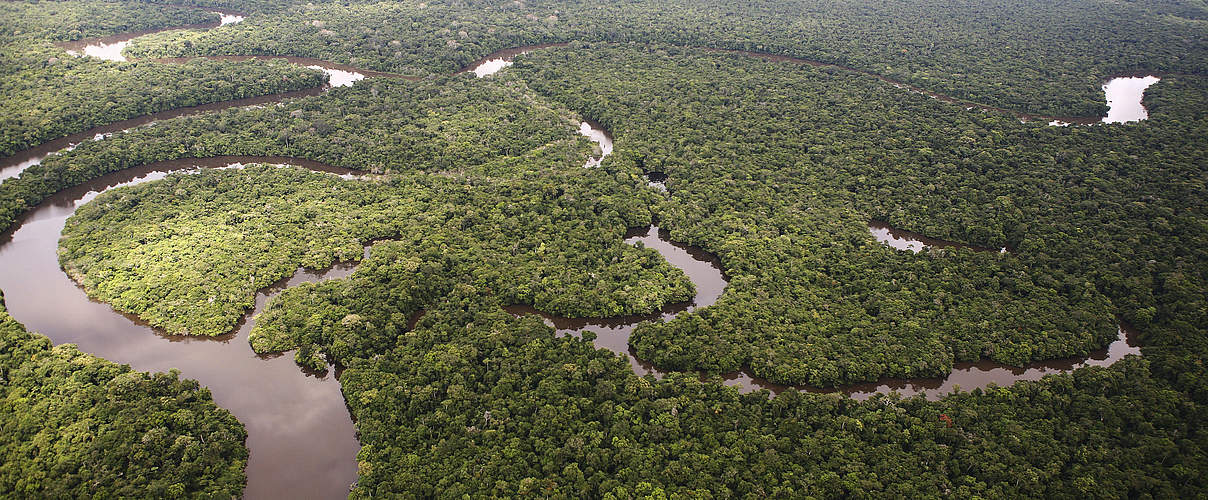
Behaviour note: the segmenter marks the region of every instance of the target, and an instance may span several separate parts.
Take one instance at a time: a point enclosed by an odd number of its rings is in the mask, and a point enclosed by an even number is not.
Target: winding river
[[[136,318],[115,312],[109,305],[90,300],[81,288],[61,271],[57,259],[58,240],[67,218],[78,208],[104,190],[159,179],[172,172],[253,162],[286,163],[346,176],[362,173],[291,158],[263,157],[222,157],[161,162],[113,173],[58,193],[21,218],[15,229],[0,235],[0,282],[11,315],[31,330],[48,336],[55,344],[74,343],[83,351],[132,366],[135,370],[164,372],[174,368],[211,389],[215,403],[231,411],[247,427],[249,455],[245,498],[334,498],[346,496],[350,484],[356,480],[355,456],[360,447],[337,381],[331,375],[307,373],[299,368],[290,356],[256,356],[246,341],[255,317],[270,295],[301,282],[342,277],[352,273],[352,265],[339,265],[324,272],[300,270],[293,276],[258,293],[255,310],[247,314],[236,332],[216,338],[173,336],[151,327]]]
[[[1065,372],[1085,366],[1107,366],[1130,354],[1141,354],[1133,332],[1121,324],[1116,341],[1084,358],[1071,358],[1038,362],[1022,367],[1016,367],[990,361],[956,363],[953,370],[946,378],[886,378],[873,382],[849,385],[834,389],[776,384],[755,376],[746,370],[725,374],[720,377],[723,383],[738,386],[743,393],[766,389],[772,396],[790,388],[805,392],[823,393],[836,392],[860,400],[895,391],[905,396],[922,395],[933,401],[958,389],[970,390],[991,385],[1006,386],[1022,380],[1038,380],[1046,375]],[[596,333],[594,344],[625,356],[637,375],[651,374],[660,379],[665,374],[649,363],[637,358],[628,340],[635,326],[644,321],[668,321],[681,314],[712,305],[720,298],[728,282],[716,257],[701,248],[671,242],[666,232],[652,226],[630,231],[625,241],[631,244],[640,243],[659,252],[668,262],[684,271],[696,287],[696,296],[689,302],[669,305],[656,314],[597,319],[565,318],[552,316],[528,306],[516,305],[505,308],[513,315],[538,314],[561,335],[581,336],[584,331]],[[928,238],[929,245],[959,246],[985,251],[1001,251],[968,246]]]
[[[329,85],[293,91],[172,109],[107,124],[50,141],[0,160],[0,181],[19,176],[22,171],[39,163],[51,154],[70,149],[87,140],[101,140],[114,133],[122,132],[163,120],[232,108],[254,106],[280,102],[288,99],[318,95],[333,87],[348,86],[368,77],[383,77],[415,80],[419,78],[390,73],[373,71],[311,58],[284,56],[207,56],[203,59],[236,61],[280,59],[326,73],[329,78]],[[223,16],[220,22],[164,28],[61,43],[56,44],[70,53],[117,61],[127,61],[121,52],[131,39],[148,34],[181,29],[207,29],[243,21],[243,15],[235,12],[210,10]],[[151,61],[172,64],[182,64],[193,58],[159,58]]]
[[[128,60],[122,53],[133,39],[142,36],[171,30],[208,29],[241,22],[245,19],[245,14],[227,10],[186,6],[173,5],[174,8],[203,10],[219,15],[219,21],[213,22],[179,26],[142,31],[128,32],[112,35],[58,43],[56,45],[73,55],[84,55],[106,60],[118,62],[123,62]]]
[[[317,95],[331,87],[351,85],[368,77],[381,77],[417,80],[421,77],[369,70],[308,57],[258,55],[200,56],[204,59],[238,61],[279,59],[325,72],[329,78],[329,86],[167,110],[101,126],[47,142],[0,160],[0,181],[18,176],[25,169],[39,163],[50,154],[71,148],[85,140],[100,140],[110,134],[170,118],[218,110],[277,102],[290,98]],[[1110,78],[1103,87],[1109,108],[1108,116],[1098,118],[1082,118],[1042,117],[960,100],[903,83],[877,74],[848,67],[793,57],[738,50],[706,49],[716,52],[736,54],[773,61],[837,68],[874,77],[898,87],[972,109],[990,110],[1015,115],[1024,121],[1043,120],[1054,126],[1096,123],[1120,123],[1146,119],[1148,115],[1141,103],[1144,89],[1160,80],[1155,76],[1134,77],[1128,76]],[[127,61],[121,52],[132,39],[148,34],[181,29],[208,29],[244,21],[245,14],[215,9],[204,9],[220,15],[219,22],[172,27],[57,43],[71,54],[91,56],[114,61]],[[472,73],[479,77],[489,76],[511,65],[516,56],[540,49],[567,46],[567,42],[533,45],[504,49],[488,55],[453,74]],[[580,131],[602,146],[602,156],[611,152],[612,138],[595,123],[585,123]],[[155,58],[155,62],[180,64],[194,58]],[[666,191],[662,180],[652,180],[654,187]],[[589,161],[586,167],[598,166],[600,161]]]
[[[233,413],[248,428],[247,498],[328,498],[345,496],[356,475],[355,456],[360,447],[337,380],[332,375],[301,370],[288,355],[256,356],[246,339],[255,318],[270,296],[301,282],[340,278],[352,273],[354,265],[342,264],[323,271],[300,269],[292,276],[259,292],[254,310],[248,313],[235,332],[216,338],[170,336],[90,298],[58,267],[57,246],[65,221],[77,208],[107,189],[159,179],[170,173],[202,168],[219,168],[253,162],[290,164],[349,177],[359,173],[302,159],[271,157],[219,157],[161,162],[110,174],[56,194],[23,216],[12,229],[0,235],[0,281],[11,315],[32,330],[49,336],[55,344],[76,343],[84,351],[146,371],[181,370],[182,377],[193,378],[211,389],[215,402]],[[629,232],[625,242],[654,248],[674,266],[684,270],[698,290],[692,302],[671,305],[652,315],[602,319],[570,319],[545,316],[561,335],[580,335],[587,330],[597,333],[595,344],[626,356],[637,375],[663,373],[632,355],[628,336],[640,321],[663,321],[717,302],[728,284],[717,258],[701,249],[669,242],[666,233],[654,226]],[[1122,327],[1118,341],[1086,358],[1044,362],[1017,369],[988,362],[958,364],[951,375],[942,379],[889,379],[837,390],[858,399],[894,390],[935,399],[959,386],[964,389],[1029,380],[1087,365],[1107,365],[1127,354],[1139,353],[1130,333]],[[0,161],[0,179],[12,177],[53,152],[162,119],[227,108],[269,103],[323,92],[318,88],[172,110],[99,127],[51,142]],[[351,84],[368,76],[402,77],[302,58],[284,58],[294,63],[322,68],[332,76],[332,85]],[[143,32],[87,41],[73,50],[98,57],[120,57],[126,42]],[[509,65],[513,56],[549,45],[511,49],[487,56],[465,71],[485,77]],[[599,145],[599,153],[584,166],[595,167],[612,151],[612,137],[595,122],[583,121],[579,132]],[[768,389],[774,394],[788,388],[761,380],[744,371],[721,376],[723,383],[737,385],[744,391]],[[945,245],[884,227],[888,239],[902,240],[905,250]],[[224,13],[222,22],[183,28],[208,28],[243,20],[236,13]],[[507,309],[514,314],[538,313],[530,307],[512,306]],[[664,176],[653,175],[651,186],[665,190]],[[223,59],[239,60],[269,56],[216,56]],[[785,57],[748,54],[782,61]]]
[[[325,91],[326,87],[315,88],[213,103],[174,109],[112,123],[60,138],[21,152],[7,158],[0,159],[0,181],[18,176],[24,170],[39,163],[52,154],[73,148],[78,144],[88,140],[101,140],[109,135],[133,129],[167,119],[233,108],[271,104],[294,98],[318,95]]]

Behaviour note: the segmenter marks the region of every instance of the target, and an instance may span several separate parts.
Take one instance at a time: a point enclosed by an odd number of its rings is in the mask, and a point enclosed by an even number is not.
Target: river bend
[[[93,301],[60,269],[57,257],[58,240],[67,218],[79,207],[107,189],[164,178],[168,173],[192,170],[201,167],[222,167],[255,162],[286,163],[345,176],[361,173],[300,159],[273,157],[221,157],[160,162],[113,173],[56,194],[19,219],[16,229],[0,234],[0,282],[10,314],[30,330],[48,336],[54,344],[75,343],[84,351],[143,371],[162,372],[179,368],[183,378],[195,379],[210,389],[216,404],[232,412],[247,428],[250,454],[244,498],[337,498],[347,496],[349,484],[356,480],[356,454],[360,447],[338,383],[330,374],[307,373],[296,365],[291,356],[258,356],[252,352],[247,339],[255,317],[271,295],[302,282],[343,277],[353,272],[353,265],[342,264],[325,271],[304,270],[257,293],[255,310],[248,313],[233,333],[214,338],[167,335],[136,318],[116,312],[107,304]]]

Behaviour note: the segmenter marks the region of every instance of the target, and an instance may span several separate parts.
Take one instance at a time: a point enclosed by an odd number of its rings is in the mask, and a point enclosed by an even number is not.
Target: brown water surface
[[[141,31],[128,32],[105,36],[56,43],[55,45],[66,50],[71,55],[85,55],[112,61],[120,62],[128,60],[121,53],[133,38],[168,31],[194,29],[210,29],[225,25],[238,23],[243,21],[246,15],[235,11],[205,7],[177,5],[167,5],[174,8],[185,9],[204,10],[218,15],[220,20],[212,22],[173,26]]]
[[[1109,108],[1108,115],[1102,118],[1103,123],[1124,123],[1144,120],[1148,118],[1148,113],[1142,102],[1144,91],[1151,85],[1160,81],[1158,77],[1151,75],[1136,77],[1116,77],[1102,85]]]
[[[604,158],[612,153],[613,149],[613,140],[611,134],[599,124],[592,120],[586,119],[580,122],[580,126],[579,133],[595,143],[599,148],[600,152],[598,157],[592,157],[585,163],[584,168],[590,168],[601,166]]]
[[[356,454],[360,447],[337,381],[329,374],[306,373],[295,364],[291,356],[255,356],[247,342],[253,315],[262,309],[268,297],[300,282],[345,277],[353,271],[352,264],[340,264],[326,271],[304,270],[258,293],[255,308],[240,323],[237,332],[214,338],[171,336],[91,299],[58,268],[57,244],[66,220],[76,209],[106,189],[160,179],[170,172],[253,162],[288,163],[346,176],[360,173],[310,161],[276,157],[223,157],[158,163],[113,173],[56,194],[22,217],[15,229],[0,235],[0,282],[11,315],[32,330],[48,336],[55,344],[74,343],[86,352],[144,371],[180,370],[183,378],[196,379],[211,390],[215,403],[231,411],[248,429],[249,458],[245,498],[338,498],[347,496],[349,485],[356,480]]]
[[[631,244],[640,243],[659,252],[670,264],[684,271],[696,287],[696,295],[692,301],[668,305],[658,313],[604,318],[566,318],[553,316],[526,305],[512,305],[504,308],[513,315],[538,314],[557,330],[557,335],[580,335],[584,331],[593,331],[597,336],[593,342],[597,347],[606,348],[627,357],[637,375],[652,374],[659,378],[664,374],[648,362],[640,360],[634,355],[629,343],[629,338],[635,326],[644,321],[667,321],[682,313],[713,305],[722,294],[728,282],[722,272],[720,262],[716,257],[700,248],[671,242],[668,232],[654,226],[629,231],[624,242]]]
[[[252,162],[287,163],[350,177],[359,173],[304,160],[273,157],[225,157],[158,163],[114,173],[58,193],[22,217],[14,229],[0,235],[0,289],[4,289],[11,315],[31,329],[49,336],[54,343],[76,343],[83,350],[146,372],[180,368],[182,377],[197,379],[211,390],[217,404],[232,411],[248,428],[249,465],[246,498],[332,498],[346,496],[348,485],[356,479],[356,453],[360,448],[337,381],[331,375],[308,373],[297,367],[289,355],[256,356],[246,342],[254,314],[262,309],[268,296],[301,282],[344,277],[352,272],[352,265],[338,265],[327,271],[302,270],[258,294],[255,309],[244,318],[236,332],[216,338],[170,336],[90,299],[58,268],[57,243],[65,221],[76,208],[106,189],[162,178],[169,172]],[[595,345],[625,355],[637,374],[663,374],[634,356],[628,342],[633,327],[643,321],[667,321],[679,314],[714,304],[728,285],[717,258],[702,249],[670,242],[666,232],[653,227],[629,233],[625,242],[652,247],[691,278],[698,292],[692,302],[671,305],[651,315],[598,319],[553,318],[524,305],[507,307],[513,314],[540,313],[563,335],[596,332]],[[1122,327],[1120,338],[1110,346],[1085,358],[1043,362],[1016,368],[989,362],[959,363],[949,377],[932,379],[890,379],[828,391],[800,386],[796,389],[814,392],[842,392],[858,399],[892,391],[935,399],[959,386],[964,389],[1029,380],[1087,365],[1105,365],[1138,351],[1131,333]],[[226,108],[276,102],[289,97],[319,94],[322,87],[281,94],[176,109],[103,126],[41,145],[0,161],[0,179],[11,177],[50,154],[86,140],[168,118]],[[482,77],[508,65],[516,54],[563,44],[544,44],[503,50],[487,56],[457,73],[473,71]],[[887,243],[907,249],[961,245],[871,224],[869,230],[885,232]],[[368,76],[414,78],[369,71],[307,58],[284,57],[294,63],[348,73],[347,84]],[[768,389],[775,393],[788,388],[739,372],[719,378],[746,391]],[[599,126],[585,121],[584,134],[600,144],[602,155],[587,166],[597,165],[611,150],[611,136]],[[869,75],[953,103],[1010,113],[1025,119],[1058,119],[1031,116],[938,95],[874,74]],[[771,60],[826,66],[813,61],[740,51],[728,51]],[[120,43],[146,33],[130,33],[76,44]],[[278,58],[274,56],[216,56],[220,59]],[[1100,118],[1061,119],[1081,123]],[[168,29],[215,27],[211,24]]]
[[[738,386],[744,393],[765,389],[775,395],[791,387],[802,392],[825,393],[842,393],[858,400],[865,400],[876,394],[885,394],[896,392],[904,396],[923,395],[926,399],[934,401],[959,389],[965,391],[992,386],[1006,387],[1020,381],[1036,381],[1047,375],[1064,373],[1086,366],[1108,366],[1128,355],[1140,355],[1141,351],[1134,331],[1121,323],[1118,338],[1107,347],[1094,351],[1087,356],[1034,362],[1022,367],[1017,367],[986,360],[956,363],[951,373],[947,377],[925,378],[885,378],[874,382],[848,385],[835,389],[822,389],[805,386],[791,386],[772,383],[754,376],[747,370],[725,374],[721,378],[724,383]]]

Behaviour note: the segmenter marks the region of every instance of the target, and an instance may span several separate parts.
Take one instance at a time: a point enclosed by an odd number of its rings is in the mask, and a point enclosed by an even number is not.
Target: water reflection
[[[454,74],[459,74],[469,72],[473,73],[479,78],[494,74],[504,68],[512,65],[514,57],[535,50],[545,48],[566,46],[566,43],[547,44],[531,45],[511,48],[498,51],[485,56]]]
[[[481,78],[495,73],[506,67],[510,66],[514,63],[510,60],[499,58],[497,59],[491,59],[483,62],[472,69],[477,77]]]
[[[1031,363],[1023,367],[1016,367],[990,361],[966,362],[956,363],[951,373],[947,377],[927,378],[887,378],[874,382],[849,385],[834,389],[822,389],[805,386],[790,386],[772,383],[754,376],[747,370],[726,374],[721,377],[723,383],[739,387],[744,392],[767,390],[774,396],[791,387],[801,392],[824,393],[841,393],[858,400],[865,400],[876,394],[885,394],[896,392],[903,396],[921,395],[930,400],[937,400],[959,389],[965,391],[993,386],[1005,387],[1020,381],[1037,381],[1047,375],[1064,373],[1087,366],[1108,366],[1128,355],[1140,355],[1141,351],[1136,338],[1136,333],[1122,323],[1118,328],[1118,338],[1107,347],[1093,352],[1083,358],[1069,358]]]
[[[221,16],[220,17],[220,26],[226,26],[224,25],[234,24],[242,22],[245,18],[243,15],[231,12],[211,11]]]
[[[238,23],[244,20],[244,14],[229,11],[207,9],[207,11],[220,16],[217,22],[202,23],[125,33],[58,43],[56,45],[66,50],[69,54],[77,56],[83,55],[116,62],[126,62],[127,58],[122,53],[133,39],[145,35],[169,31],[193,29],[210,29],[225,25]],[[181,6],[173,6],[178,8],[193,9],[199,9],[199,7]]]
[[[128,40],[111,44],[100,43],[93,45],[89,45],[83,48],[83,55],[89,56],[105,60],[121,62],[127,61],[126,57],[121,54],[130,43]]]
[[[328,75],[329,79],[329,86],[336,87],[350,86],[356,82],[364,79],[365,75],[361,73],[353,71],[349,71],[325,67],[317,65],[309,65],[308,68],[322,71]]]
[[[667,174],[660,172],[648,172],[646,175],[649,186],[667,194],[668,190],[665,183],[668,177]]]
[[[880,221],[871,221],[868,225],[870,233],[878,241],[898,250],[907,250],[917,253],[929,248],[965,248],[977,251],[989,251],[1003,253],[1008,253],[1010,249],[1006,246],[999,249],[983,247],[927,237],[921,234],[894,228]]]
[[[1142,77],[1120,77],[1111,79],[1103,87],[1109,109],[1107,116],[1101,120],[1105,123],[1122,123],[1140,121],[1148,118],[1147,112],[1142,103],[1144,92],[1149,86],[1159,81],[1158,77],[1150,75]]]
[[[580,126],[579,133],[595,143],[596,143],[600,150],[600,155],[589,159],[583,167],[587,168],[597,167],[601,165],[604,158],[613,152],[613,142],[610,134],[598,124],[592,121],[581,121]]]

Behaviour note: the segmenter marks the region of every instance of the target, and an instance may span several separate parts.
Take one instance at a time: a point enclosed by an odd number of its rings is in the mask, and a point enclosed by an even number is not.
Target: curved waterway
[[[934,401],[959,388],[966,391],[991,385],[1006,386],[1025,380],[1038,380],[1046,375],[1066,372],[1085,366],[1107,366],[1130,354],[1140,354],[1134,332],[1121,325],[1116,342],[1083,358],[1071,358],[1038,362],[1019,367],[988,361],[956,363],[948,376],[940,378],[886,378],[875,382],[849,385],[834,389],[776,384],[752,375],[748,369],[720,376],[722,383],[737,386],[743,393],[766,389],[774,395],[790,388],[803,392],[824,393],[841,393],[859,400],[896,391],[903,396],[922,395]],[[637,376],[650,374],[660,379],[665,373],[637,357],[628,341],[632,331],[640,323],[646,321],[669,321],[678,315],[712,305],[720,298],[728,282],[716,257],[701,248],[670,242],[667,232],[652,226],[630,231],[625,241],[631,244],[640,243],[659,252],[668,262],[684,271],[696,287],[696,295],[692,301],[667,306],[655,314],[596,319],[556,317],[524,305],[507,306],[506,310],[514,315],[538,314],[562,336],[569,335],[580,336],[587,331],[595,333],[594,346],[611,350],[626,357]]]
[[[597,167],[601,165],[605,157],[611,154],[613,150],[613,140],[610,134],[599,124],[591,120],[585,120],[580,123],[579,133],[595,143],[599,149],[599,157],[592,156],[585,164],[584,167],[589,168]]]
[[[325,91],[327,87],[316,87],[300,90],[227,101],[223,101],[173,109],[112,123],[50,141],[33,148],[25,150],[7,158],[0,159],[0,180],[16,177],[24,170],[39,163],[51,154],[65,150],[70,150],[80,143],[89,140],[101,140],[111,134],[122,132],[159,121],[179,117],[232,108],[270,104],[293,98],[318,95]]]
[[[32,331],[46,335],[56,344],[75,343],[84,351],[144,371],[180,370],[183,378],[195,379],[210,389],[216,404],[232,412],[247,428],[250,454],[244,498],[342,498],[356,479],[356,455],[360,447],[337,380],[332,375],[309,373],[299,368],[289,355],[258,356],[252,352],[247,339],[255,314],[261,311],[268,298],[285,288],[304,282],[345,277],[355,269],[352,264],[341,264],[324,271],[303,269],[257,294],[255,310],[246,315],[235,332],[216,338],[170,336],[136,319],[113,310],[109,305],[91,300],[61,269],[57,260],[58,241],[66,220],[77,208],[107,189],[159,179],[171,172],[254,163],[291,164],[347,177],[363,173],[294,158],[232,156],[159,162],[114,173],[58,193],[23,216],[13,230],[0,234],[0,282],[10,314]]]
[[[273,294],[302,282],[347,277],[356,266],[344,263],[323,271],[299,269],[293,276],[258,292],[255,309],[247,314],[234,333],[214,338],[171,336],[91,299],[58,267],[57,244],[66,220],[77,208],[107,189],[164,178],[168,173],[251,163],[291,164],[351,178],[359,172],[293,158],[234,156],[161,162],[116,172],[57,194],[22,217],[15,229],[0,235],[0,289],[4,289],[10,314],[30,329],[48,336],[55,344],[75,343],[84,351],[146,371],[165,371],[175,368],[210,389],[216,404],[231,411],[248,429],[249,460],[245,498],[341,498],[356,478],[355,456],[359,448],[354,427],[334,376],[310,373],[297,367],[289,355],[256,356],[246,341],[255,317]],[[629,232],[625,241],[655,249],[671,264],[685,271],[697,288],[692,302],[671,305],[656,314],[596,320],[549,318],[561,335],[596,332],[595,345],[626,355],[637,375],[663,373],[632,355],[628,341],[632,328],[642,321],[665,321],[717,302],[728,285],[717,258],[702,249],[670,242],[665,232],[653,227]],[[888,380],[844,388],[840,391],[859,399],[894,390],[904,394],[921,393],[934,400],[958,386],[967,389],[1034,379],[1086,365],[1105,365],[1137,351],[1122,330],[1121,340],[1085,359],[1052,361],[1017,369],[987,362],[958,364],[952,375],[943,379]],[[722,376],[723,383],[739,385],[743,391],[769,389],[775,394],[786,388],[741,372]],[[516,314],[535,312],[531,307],[513,306],[508,310]]]
[[[497,51],[481,58],[455,73],[459,74],[471,72],[480,78],[493,74],[504,68],[512,65],[515,57],[539,49],[555,47],[564,47],[570,44],[564,42],[522,46],[505,49]]]
[[[39,163],[51,154],[70,149],[87,140],[100,140],[114,133],[121,132],[162,120],[224,109],[277,103],[292,98],[319,95],[332,87],[347,86],[369,77],[380,77],[419,80],[420,77],[368,70],[312,58],[285,56],[253,55],[229,55],[151,59],[156,63],[180,64],[196,58],[235,61],[284,59],[289,62],[325,72],[329,77],[329,85],[294,91],[171,109],[104,125],[56,139],[17,153],[9,157],[0,159],[0,181],[18,176],[24,170]],[[211,24],[172,27],[149,31],[123,34],[64,43],[59,46],[78,53],[88,47],[99,47],[112,40],[129,40],[146,34],[178,29],[199,28],[211,28],[219,25]],[[566,44],[546,44],[506,49],[492,54],[455,73],[473,72],[478,74],[497,61],[506,61],[509,66],[513,57],[533,50]],[[603,154],[597,159],[589,160],[587,166],[598,166],[603,157],[612,151],[612,137],[594,122],[587,121],[581,124],[580,133],[599,144]],[[228,19],[243,20],[242,16],[235,13],[215,11],[224,16],[220,25],[229,24]],[[506,66],[502,65],[489,73]]]
[[[245,14],[237,12],[218,9],[176,5],[171,5],[175,8],[204,10],[219,15],[219,21],[213,22],[184,25],[141,31],[121,33],[102,37],[97,37],[57,43],[56,45],[66,50],[69,54],[78,56],[83,55],[116,62],[128,61],[122,53],[131,40],[138,37],[161,32],[175,30],[200,29],[210,29],[229,24],[239,23],[245,19]]]
[[[912,86],[872,73],[852,68],[799,58],[739,50],[706,49],[779,62],[788,62],[823,67],[834,67],[871,76],[904,88],[971,109],[991,110],[1015,115],[1025,121],[1044,120],[1056,126],[1102,122],[1117,123],[1143,120],[1149,117],[1141,103],[1144,90],[1159,80],[1156,76],[1111,78],[1103,87],[1110,110],[1107,116],[1100,118],[1041,117],[960,100]],[[67,149],[87,139],[100,139],[109,134],[164,119],[215,110],[281,101],[288,98],[322,93],[326,86],[279,94],[213,103],[164,111],[102,126],[48,142],[0,160],[0,181],[17,176],[26,168],[37,164],[51,153]],[[421,77],[368,70],[312,58],[264,55],[226,55],[222,56],[199,56],[200,58],[233,61],[281,59],[328,73],[330,86],[347,86],[368,77],[385,77],[417,80]],[[101,56],[93,53],[121,43],[146,34],[179,29],[211,28],[244,20],[240,13],[208,9],[222,16],[220,23],[180,26],[87,39],[57,44],[70,52]],[[510,65],[515,56],[544,48],[563,47],[569,43],[549,43],[504,49],[485,56],[453,74],[472,72],[479,77],[489,76]],[[593,122],[587,122],[581,132],[599,144],[604,151],[598,161],[611,151],[612,140],[606,131]],[[152,59],[164,63],[184,63],[193,57]],[[665,191],[665,186],[660,179],[651,186]],[[116,60],[125,60],[119,47]],[[589,162],[588,167],[599,165],[599,161]]]
[[[384,77],[414,80],[419,78],[396,74],[373,71],[311,58],[279,56],[205,56],[200,58],[218,60],[236,61],[281,59],[326,73],[330,79],[328,85],[293,91],[171,109],[104,125],[49,141],[0,160],[0,181],[18,176],[24,170],[39,163],[51,154],[70,149],[87,140],[101,140],[110,135],[167,119],[233,108],[271,104],[293,98],[318,95],[333,87],[348,86],[368,77]],[[107,37],[87,39],[59,44],[70,52],[102,57],[94,53],[112,45],[114,40],[128,41],[141,35],[179,29],[209,28],[240,21],[244,18],[237,13],[213,11],[223,16],[220,24],[210,24],[172,27],[143,32],[127,33]],[[182,64],[193,58],[159,58],[151,61],[172,64]]]

